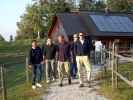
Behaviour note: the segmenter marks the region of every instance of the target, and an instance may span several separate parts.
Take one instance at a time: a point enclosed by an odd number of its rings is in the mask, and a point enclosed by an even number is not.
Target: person
[[[70,51],[71,47],[70,44],[66,42],[63,35],[59,35],[58,38],[57,52],[56,55],[57,55],[58,67],[59,81],[59,86],[62,87],[63,85],[63,81],[65,72],[67,72],[68,79],[68,83],[71,84],[71,80],[70,69],[70,62],[71,52],[70,54],[71,49]]]
[[[41,82],[42,72],[42,68],[43,58],[42,49],[41,48],[37,46],[37,42],[38,41],[34,40],[32,42],[32,47],[29,52],[29,67],[31,68],[32,66],[32,89],[36,89],[36,87],[42,88],[41,87],[43,86],[39,83]]]
[[[74,34],[73,37],[73,41],[71,45],[71,49],[73,57],[72,59],[71,68],[71,75],[74,80],[76,78],[77,70],[76,57],[76,53],[75,46],[76,48],[76,43],[78,40],[78,34]]]
[[[87,77],[88,83],[90,83],[91,77],[91,70],[90,57],[89,59],[91,48],[92,48],[92,44],[89,40],[85,39],[85,34],[81,32],[80,34],[79,32],[79,40],[77,41],[76,48],[76,60],[78,69],[79,81],[80,84],[79,87],[83,87],[84,86],[83,81],[82,82],[80,71],[81,73],[81,67],[84,65],[87,72]],[[89,85],[90,87],[90,84]]]
[[[101,55],[102,45],[101,41],[95,41],[95,64],[101,64]]]
[[[46,81],[48,84],[51,80],[55,80],[56,78],[56,71],[55,60],[56,50],[56,46],[52,43],[52,39],[48,38],[46,43],[45,46],[44,44],[42,48],[45,62],[46,66]]]

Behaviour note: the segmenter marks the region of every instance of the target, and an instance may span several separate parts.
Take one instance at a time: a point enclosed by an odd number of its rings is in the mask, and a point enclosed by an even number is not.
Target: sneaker
[[[36,88],[35,84],[34,86],[33,84],[32,89],[35,90]]]
[[[50,83],[50,80],[47,80],[46,83]]]
[[[71,83],[71,79],[69,79],[68,82],[69,86]]]
[[[90,81],[86,82],[88,83],[89,88],[91,88],[91,82]]]
[[[85,84],[80,84],[79,86],[80,88],[85,86],[83,85]]]
[[[61,83],[58,85],[61,87],[64,85]]]
[[[42,85],[38,83],[35,85],[40,88],[42,87]]]
[[[55,81],[55,78],[51,79],[54,81]]]

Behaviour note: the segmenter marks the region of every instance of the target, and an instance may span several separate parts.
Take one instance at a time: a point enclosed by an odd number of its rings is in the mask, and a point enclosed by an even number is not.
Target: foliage
[[[133,11],[133,2],[129,2],[129,0],[107,0],[107,3],[109,7],[110,7],[112,11],[117,11],[120,12],[118,11],[122,12],[126,12]]]
[[[46,33],[48,32],[48,28],[49,28],[51,24],[52,16],[56,14],[56,13],[68,11],[71,9],[72,5],[72,4],[65,3],[63,0],[57,1],[59,2],[51,3],[43,3],[37,0],[34,0],[34,3],[31,5],[29,5],[27,6],[25,14],[22,16],[21,17],[20,23],[19,21],[17,24],[18,28],[17,33],[17,39],[24,38],[36,38],[38,34],[37,33],[39,32],[42,38],[47,35]]]
[[[80,10],[94,11],[103,11],[105,9],[106,5],[104,1],[105,0],[100,0],[93,2],[90,0],[91,1],[87,0],[81,0],[80,3]]]
[[[1,34],[0,37],[0,41],[5,41],[3,36]]]

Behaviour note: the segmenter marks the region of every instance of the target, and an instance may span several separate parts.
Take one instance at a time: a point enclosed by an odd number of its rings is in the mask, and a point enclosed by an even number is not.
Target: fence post
[[[112,68],[112,87],[114,90],[114,75],[115,77],[114,72],[114,61],[115,57],[114,59],[115,51],[115,42],[113,40],[112,48],[113,46],[112,51],[112,60],[111,64]]]
[[[5,77],[6,79],[5,74],[6,76],[5,70],[5,66],[3,65],[2,64],[0,68],[1,74],[1,82],[2,94],[2,100],[7,100],[7,96],[6,85],[6,81]]]
[[[115,71],[118,72],[118,57],[117,56],[113,57],[115,58],[114,61],[114,63]],[[115,51],[115,54],[118,54],[118,46],[119,40],[117,38],[115,41],[115,49],[114,47]],[[115,75],[115,88],[118,88],[118,77],[119,76]]]
[[[26,66],[25,64],[26,72],[26,81],[29,82],[29,75],[28,62],[28,57],[26,57]]]

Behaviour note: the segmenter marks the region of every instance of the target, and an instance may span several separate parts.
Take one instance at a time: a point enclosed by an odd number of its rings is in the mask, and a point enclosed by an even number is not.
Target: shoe
[[[61,87],[64,85],[61,83],[58,85]]]
[[[32,89],[35,90],[36,88],[36,86],[34,85],[32,85]]]
[[[51,79],[54,81],[55,81],[55,78]]]
[[[80,88],[85,86],[83,85],[85,84],[80,84],[79,86]]]
[[[69,79],[68,82],[69,86],[71,83],[71,79]]]
[[[47,80],[46,83],[50,83],[50,80]]]
[[[89,89],[91,86],[91,82],[89,80],[88,83]]]
[[[38,83],[35,85],[40,88],[42,87],[42,85]]]

